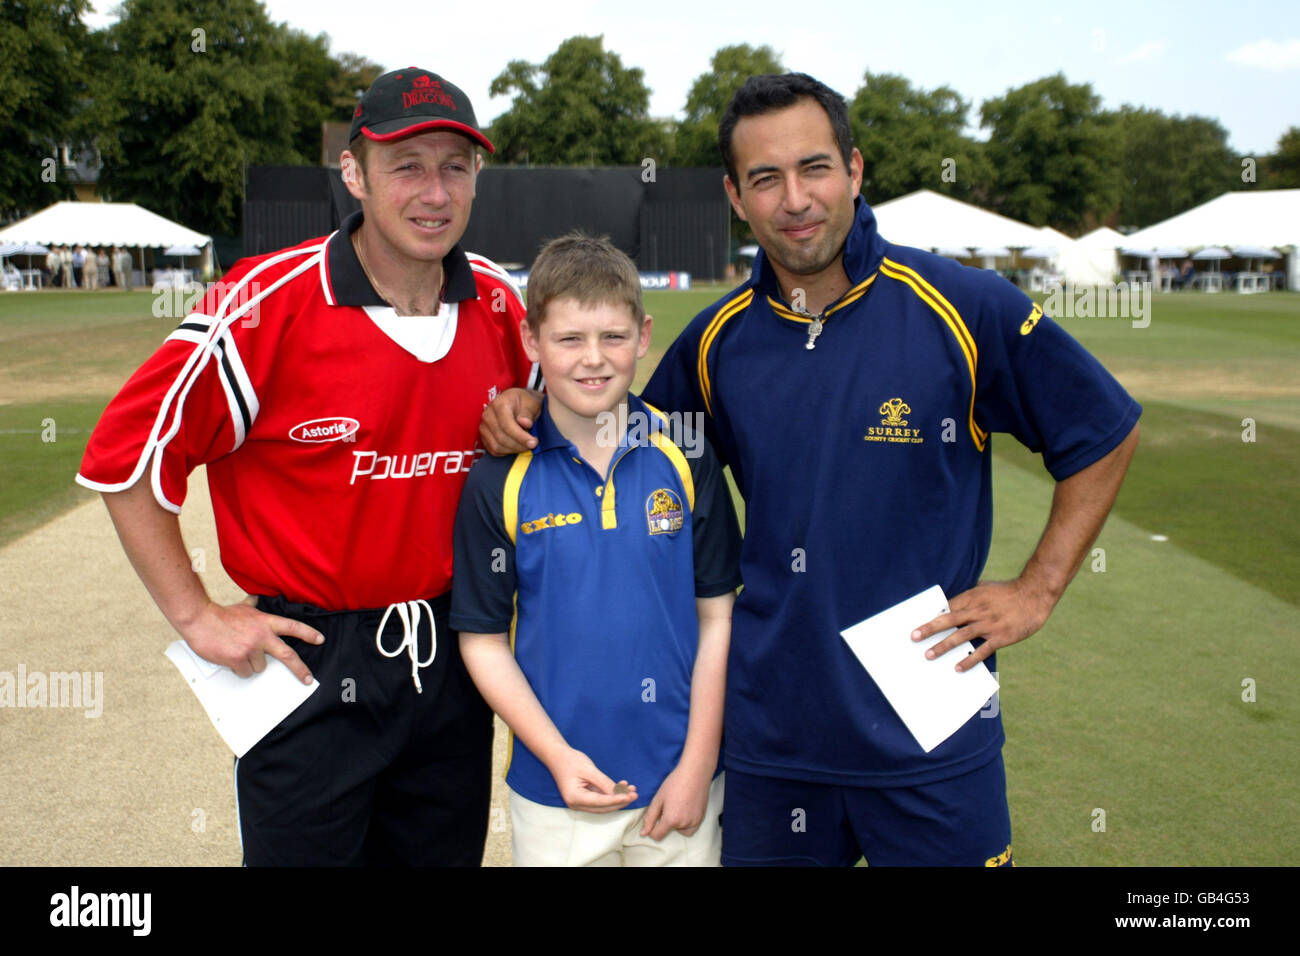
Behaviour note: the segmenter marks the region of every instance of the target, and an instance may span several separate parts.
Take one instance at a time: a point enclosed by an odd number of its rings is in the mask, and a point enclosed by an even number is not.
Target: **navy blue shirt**
[[[859,786],[911,785],[953,777],[993,759],[1003,740],[1001,717],[975,717],[931,754],[924,753],[839,635],[843,629],[937,583],[950,598],[977,584],[988,554],[992,529],[991,432],[1008,432],[1042,456],[1051,475],[1062,480],[1106,455],[1130,433],[1142,410],[1105,369],[1032,301],[1003,278],[880,238],[869,206],[859,198],[843,259],[852,288],[826,310],[822,332],[808,350],[810,319],[791,310],[762,251],[748,282],[699,314],[668,350],[643,395],[664,410],[705,412],[705,428],[723,463],[730,466],[747,506],[741,569],[745,584],[734,613],[727,683],[724,760],[727,767],[755,774]]]
[[[630,807],[645,807],[681,757],[689,720],[691,679],[699,635],[695,598],[725,594],[739,587],[739,529],[726,481],[708,444],[655,414],[634,396],[629,396],[627,424],[606,475],[598,474],[554,424],[546,403],[534,428],[538,448],[516,456],[481,459],[470,471],[456,520],[451,627],[474,633],[511,633],[514,653],[536,696],[569,745],[587,754],[606,775],[636,784],[639,797]],[[506,782],[520,795],[544,805],[565,806],[550,772],[527,748],[513,744]]]

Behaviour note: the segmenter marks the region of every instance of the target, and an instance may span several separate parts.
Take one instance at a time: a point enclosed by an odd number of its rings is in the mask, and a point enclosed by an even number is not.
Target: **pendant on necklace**
[[[805,349],[812,350],[815,348],[815,339],[822,333],[823,327],[822,318],[819,316],[813,318],[809,328],[807,341],[805,345]]]

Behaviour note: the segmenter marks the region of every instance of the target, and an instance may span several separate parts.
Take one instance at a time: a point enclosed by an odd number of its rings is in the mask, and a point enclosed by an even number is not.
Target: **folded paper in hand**
[[[841,632],[843,637],[924,751],[930,752],[959,729],[975,713],[983,708],[1000,686],[982,661],[962,674],[955,671],[956,664],[974,649],[967,641],[935,660],[926,660],[925,651],[954,633],[953,627],[919,642],[911,641],[911,631],[950,610],[942,588],[936,585]]]
[[[184,640],[177,640],[165,650],[166,656],[174,663],[198,698],[218,732],[237,757],[241,757],[289,714],[298,708],[321,685],[313,679],[312,685],[305,685],[278,659],[268,656],[266,669],[248,678],[241,678],[229,668],[211,663],[198,656]]]

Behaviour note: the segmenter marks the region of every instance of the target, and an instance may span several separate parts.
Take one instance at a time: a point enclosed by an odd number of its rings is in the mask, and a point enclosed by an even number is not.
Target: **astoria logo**
[[[289,436],[292,440],[307,443],[318,443],[351,439],[359,429],[359,422],[355,419],[344,417],[329,417],[316,419],[301,423],[290,429]]]

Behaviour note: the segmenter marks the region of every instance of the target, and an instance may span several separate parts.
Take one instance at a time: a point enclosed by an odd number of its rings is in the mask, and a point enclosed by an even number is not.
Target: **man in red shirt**
[[[265,668],[268,653],[319,690],[235,764],[244,861],[253,864],[479,864],[487,831],[492,718],[465,672],[448,619],[453,517],[467,469],[482,452],[475,439],[481,410],[499,392],[537,377],[518,339],[524,307],[509,277],[492,262],[460,250],[481,163],[478,146],[492,151],[463,92],[433,73],[411,67],[381,76],[360,100],[341,162],[344,182],[363,207],[330,236],[236,264],[113,399],[90,438],[78,482],[102,493],[125,550],[160,610],[198,655],[246,677]],[[228,608],[211,601],[192,567],[177,523],[188,473],[206,463],[224,568],[253,598]]]

